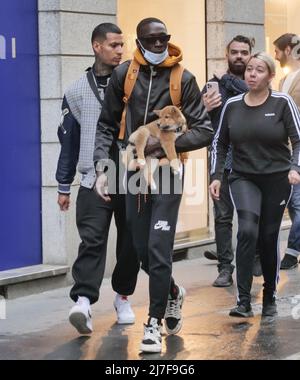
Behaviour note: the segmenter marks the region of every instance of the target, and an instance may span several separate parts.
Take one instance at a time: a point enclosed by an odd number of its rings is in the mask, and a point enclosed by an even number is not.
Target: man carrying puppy
[[[144,335],[140,349],[144,352],[161,352],[161,323],[164,318],[166,330],[169,334],[176,334],[182,326],[181,310],[186,290],[176,285],[172,277],[172,254],[179,208],[182,194],[177,194],[174,190],[175,175],[170,174],[170,192],[164,193],[161,185],[162,169],[159,168],[159,189],[154,193],[150,193],[147,199],[130,193],[130,188],[126,196],[127,218],[133,237],[133,242],[142,263],[142,267],[149,275],[150,301],[149,318],[144,330]],[[134,58],[140,65],[136,82],[127,106],[125,144],[128,136],[140,126],[149,123],[157,118],[154,112],[172,104],[169,85],[172,67],[178,64],[182,59],[182,54],[179,48],[168,42],[170,38],[165,25],[161,20],[154,18],[148,18],[141,21],[137,27],[137,48],[134,54]],[[116,141],[118,135],[120,122],[124,108],[124,83],[130,62],[125,62],[116,69],[112,76],[97,127],[94,158],[97,174],[96,190],[103,199],[109,202],[110,198],[107,192],[107,178],[105,173],[112,144]],[[176,140],[176,147],[177,153],[195,150],[209,145],[212,140],[213,132],[209,118],[201,100],[201,94],[194,76],[184,69],[181,84],[181,103],[182,111],[187,121],[189,131]]]

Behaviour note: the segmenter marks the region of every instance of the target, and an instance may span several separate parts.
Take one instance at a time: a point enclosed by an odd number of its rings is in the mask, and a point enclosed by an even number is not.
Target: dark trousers
[[[230,174],[229,179],[231,192],[238,216],[238,241],[236,255],[237,283],[239,303],[249,304],[251,300],[250,294],[252,283],[252,270],[255,253],[258,245],[259,250],[264,281],[264,291],[272,295],[275,293],[279,276],[280,254],[278,244],[280,226],[285,208],[288,202],[291,191],[291,187],[288,180],[288,172],[283,172],[270,175],[245,175],[238,173],[234,173]]]
[[[73,265],[72,272],[75,283],[69,295],[76,303],[78,296],[84,296],[90,299],[91,304],[95,303],[99,297],[99,290],[103,279],[106,261],[107,243],[109,231],[112,215],[114,214],[117,230],[117,243],[116,252],[117,262],[112,275],[112,287],[118,294],[125,295],[129,295],[133,294],[136,284],[139,267],[139,261],[133,246],[131,236],[126,223],[125,200],[125,195],[112,195],[112,202],[107,203],[96,194],[94,190],[80,187],[77,199],[76,210],[76,216],[77,226],[81,241],[79,248],[78,257]]]
[[[126,207],[128,222],[132,232],[134,247],[139,256],[142,264],[142,268],[149,276],[149,291],[150,299],[149,316],[160,319],[164,318],[165,311],[171,286],[174,286],[174,281],[171,276],[172,274],[172,259],[177,220],[182,194],[174,194],[173,188],[174,176],[170,176],[171,191],[167,194],[163,193],[161,185],[161,168],[159,171],[159,189],[157,193],[148,195],[140,194],[134,195],[129,192],[126,196]],[[128,180],[134,173],[128,172]],[[180,185],[182,190],[182,181]]]
[[[220,191],[220,199],[214,201],[215,234],[216,245],[217,249],[217,254],[219,263],[218,266],[219,272],[222,270],[226,270],[231,273],[233,272],[234,268],[232,264],[233,258],[234,258],[232,246],[232,225],[234,209],[231,198],[230,193],[229,187],[228,178],[230,171],[225,169],[224,173]]]

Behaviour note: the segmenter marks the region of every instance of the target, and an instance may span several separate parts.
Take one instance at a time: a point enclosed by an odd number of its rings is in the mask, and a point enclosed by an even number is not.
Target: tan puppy
[[[155,110],[154,113],[160,118],[146,125],[140,127],[130,135],[129,142],[124,155],[123,161],[128,170],[133,171],[137,170],[139,168],[143,170],[146,183],[149,184],[152,190],[156,190],[156,186],[153,178],[153,174],[158,165],[163,165],[170,164],[171,167],[174,174],[179,174],[181,166],[180,160],[177,156],[175,148],[175,139],[187,131],[186,119],[180,110],[174,106],[167,106],[160,110]],[[145,158],[144,152],[148,139],[151,136],[157,138],[160,142],[161,145],[167,157],[160,160],[154,157],[148,156]],[[134,158],[134,153],[135,149],[137,158]]]

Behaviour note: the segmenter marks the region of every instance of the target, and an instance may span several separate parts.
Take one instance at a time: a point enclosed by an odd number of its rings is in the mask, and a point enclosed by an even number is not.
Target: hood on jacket
[[[182,61],[183,57],[183,55],[181,49],[175,45],[171,43],[168,43],[168,50],[169,56],[165,59],[166,60],[157,66],[160,67],[172,67],[176,64]],[[144,58],[140,50],[137,48],[134,53],[134,57],[140,65],[144,65],[145,66],[150,64],[144,59]]]

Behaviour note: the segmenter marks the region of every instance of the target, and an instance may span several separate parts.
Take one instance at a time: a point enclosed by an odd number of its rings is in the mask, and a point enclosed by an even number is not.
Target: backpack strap
[[[121,121],[120,126],[120,130],[118,139],[120,140],[124,140],[126,128],[126,122],[127,104],[129,100],[137,79],[139,71],[140,65],[137,61],[136,59],[133,59],[130,64],[127,72],[124,84],[124,95],[123,99],[125,106],[123,112]]]
[[[170,95],[173,105],[181,109],[181,88],[182,76],[184,71],[184,67],[180,64],[176,64],[172,69],[171,71],[170,78]],[[188,153],[179,153],[179,158],[184,165],[185,161],[188,157]]]
[[[181,108],[181,86],[182,76],[184,71],[184,67],[180,64],[176,64],[172,69],[171,71],[170,78],[170,94],[173,105],[179,107],[177,108]]]

